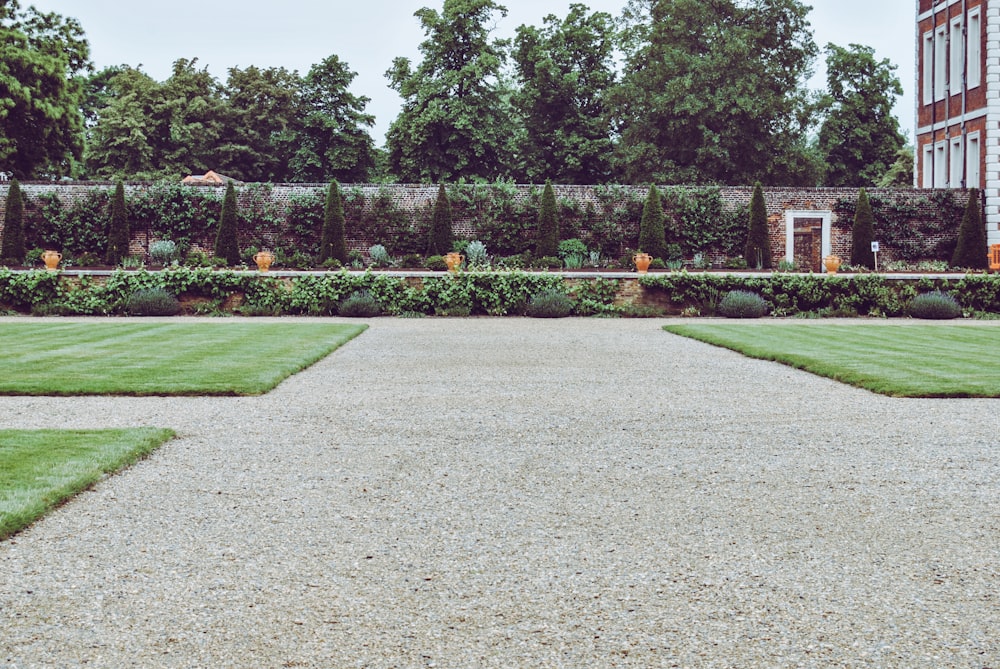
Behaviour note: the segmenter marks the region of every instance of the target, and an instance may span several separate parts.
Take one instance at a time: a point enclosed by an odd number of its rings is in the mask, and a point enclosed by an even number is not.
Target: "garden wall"
[[[959,190],[870,189],[876,232],[886,259],[948,259],[953,248],[967,193]],[[384,244],[393,255],[423,253],[437,186],[398,184],[342,184],[349,248],[364,253],[373,244]],[[690,259],[698,254],[718,265],[742,254],[751,187],[661,187],[668,216],[667,236],[677,255]],[[27,199],[26,224],[29,247],[55,247],[70,255],[88,252],[103,256],[111,183],[44,183],[21,184]],[[290,253],[312,254],[317,245],[327,184],[247,184],[238,186],[241,244],[245,249],[268,247]],[[212,248],[223,187],[158,183],[127,183],[126,187],[135,254],[147,253],[150,241],[164,238],[207,251]],[[449,186],[456,238],[484,240],[491,255],[513,255],[532,249],[541,185],[487,184]],[[577,237],[606,258],[626,257],[635,248],[646,186],[556,186],[555,190],[560,207],[561,239]],[[786,234],[785,212],[829,212],[831,252],[850,258],[850,233],[858,188],[764,188],[774,261],[785,258]],[[820,229],[807,215],[795,228],[796,258],[816,270]],[[0,185],[0,231],[7,188]]]

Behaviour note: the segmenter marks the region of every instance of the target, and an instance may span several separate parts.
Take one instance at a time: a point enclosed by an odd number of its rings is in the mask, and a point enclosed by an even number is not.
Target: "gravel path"
[[[0,427],[172,426],[180,436],[128,471],[108,479],[0,547],[0,666],[9,667],[810,667],[1000,667],[1000,401],[890,399],[667,334],[658,320],[510,319],[375,319],[369,331],[266,396],[251,398],[0,398]]]

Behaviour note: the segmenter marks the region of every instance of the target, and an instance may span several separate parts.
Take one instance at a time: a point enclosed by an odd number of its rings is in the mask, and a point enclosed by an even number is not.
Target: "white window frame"
[[[950,28],[949,51],[949,88],[952,94],[960,92],[963,79],[963,69],[966,49],[963,39],[963,18],[960,16],[951,21]]]
[[[922,159],[922,179],[921,188],[934,188],[933,177],[933,166],[934,144],[928,143],[923,146]]]
[[[980,132],[974,132],[967,135],[965,156],[966,166],[966,188],[981,188],[981,174],[980,170],[981,152]]]
[[[968,12],[968,18],[966,40],[966,85],[968,89],[977,88],[982,84],[982,30],[981,7],[977,7]]]
[[[933,89],[934,83],[933,79],[934,63],[933,57],[934,53],[934,37],[933,30],[924,34],[923,43],[922,78],[922,98],[923,104],[927,105],[933,103]]]
[[[949,163],[949,178],[948,187],[953,188],[961,188],[965,163],[963,142],[961,137],[957,137],[950,140]]]
[[[934,101],[944,100],[946,96],[947,82],[946,78],[948,73],[946,65],[947,47],[947,31],[946,26],[942,25],[936,28],[934,32]]]
[[[947,160],[948,156],[948,141],[940,141],[934,144],[934,161],[933,188],[943,188],[947,186],[948,168]]]

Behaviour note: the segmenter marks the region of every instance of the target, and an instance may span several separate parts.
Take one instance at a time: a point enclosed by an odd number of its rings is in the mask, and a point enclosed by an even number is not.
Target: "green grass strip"
[[[348,324],[271,321],[171,322],[117,319],[97,322],[63,321],[0,322],[0,395],[257,395],[269,391],[286,378],[315,363],[363,331],[368,326]]]
[[[0,430],[0,541],[26,527],[50,510],[110,474],[137,461],[174,436],[172,430],[152,428],[106,430]]]
[[[759,323],[746,323],[669,325],[663,328],[669,332],[734,350],[750,357],[778,362],[881,394],[899,397],[1000,397],[1000,328],[993,326],[957,325],[785,323]]]

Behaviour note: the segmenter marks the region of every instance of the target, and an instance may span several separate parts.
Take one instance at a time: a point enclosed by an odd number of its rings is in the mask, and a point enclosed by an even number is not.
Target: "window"
[[[978,7],[969,12],[968,16],[966,50],[967,72],[967,88],[974,88],[981,85],[982,60],[981,47],[981,14]]]
[[[949,163],[949,177],[948,186],[952,188],[961,188],[964,174],[965,163],[963,153],[963,146],[962,137],[951,139]]]
[[[948,173],[947,168],[947,142],[938,142],[934,148],[934,152],[933,187],[938,188],[946,186]]]
[[[933,144],[927,144],[923,147],[922,160],[922,171],[921,169],[922,178],[921,187],[926,188],[933,188]]]
[[[971,133],[967,136],[966,155],[966,187],[973,188],[977,188],[981,187],[980,180],[980,137],[979,133]]]
[[[945,26],[941,26],[936,29],[934,36],[934,100],[940,100],[945,98],[947,72],[946,67],[947,43],[947,36]]]
[[[963,79],[963,69],[965,58],[965,46],[962,31],[963,33],[962,17],[954,19],[951,23],[950,37],[949,60],[950,69],[949,74],[949,89],[952,95],[961,91]]]
[[[934,47],[933,33],[928,32],[924,35],[923,46],[922,75],[922,100],[925,105],[933,102],[933,45]]]

